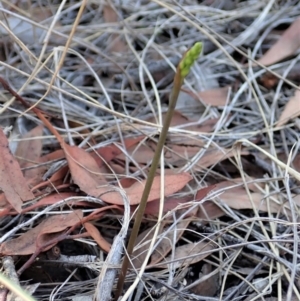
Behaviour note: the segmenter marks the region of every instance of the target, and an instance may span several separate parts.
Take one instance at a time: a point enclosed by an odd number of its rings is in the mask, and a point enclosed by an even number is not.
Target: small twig
[[[115,278],[117,273],[117,269],[111,266],[116,266],[120,263],[121,259],[124,242],[126,237],[129,224],[130,220],[130,208],[129,201],[123,191],[120,191],[123,197],[124,203],[124,218],[122,227],[119,233],[115,238],[110,251],[102,268],[99,277],[96,290],[95,297],[97,301],[106,301],[111,299],[111,294]]]

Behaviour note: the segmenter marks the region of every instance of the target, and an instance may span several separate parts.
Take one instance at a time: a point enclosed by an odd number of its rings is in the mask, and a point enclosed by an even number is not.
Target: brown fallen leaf
[[[182,189],[192,178],[189,173],[180,173],[182,174],[170,175],[165,175],[164,182],[165,180],[165,184],[164,191],[166,197]],[[140,203],[141,196],[143,192],[146,179],[140,182],[136,182],[128,188],[124,189],[127,196],[129,200],[130,205],[136,205]],[[101,195],[101,199],[106,202],[111,204],[120,205],[124,204],[121,194],[115,191],[113,191],[105,194]],[[150,193],[148,198],[148,202],[153,201],[160,198],[160,180],[161,182],[160,176],[155,176]]]
[[[110,38],[107,41],[106,45],[108,45],[108,50],[112,52],[125,53],[128,49],[127,45],[123,42],[119,34],[112,34]],[[103,18],[106,23],[116,23],[116,25],[119,21],[118,15],[114,9],[108,4],[103,5]],[[109,25],[110,24],[106,25],[109,26]]]
[[[194,156],[198,154],[201,149],[205,144],[204,142],[198,139],[191,139],[187,137],[179,137],[181,138],[180,142],[175,140],[170,143],[165,147],[164,152],[164,156],[166,164],[170,164],[178,166],[181,166],[187,163],[189,159],[193,158]],[[216,164],[226,159],[233,157],[236,153],[231,149],[224,149],[220,147],[212,147],[207,149],[200,159],[196,163],[194,168],[197,170],[202,170],[208,167]],[[133,158],[137,162],[141,164],[146,164],[151,161],[153,157],[156,144],[152,141],[148,141],[147,143],[141,144],[131,148],[128,151],[129,156]],[[125,154],[121,154],[117,157],[122,160],[125,160]],[[243,155],[247,155],[249,151],[243,150],[241,154]]]
[[[279,83],[280,79],[281,78],[277,75],[283,76],[287,79],[293,82],[298,82],[300,77],[300,62],[298,61],[289,71],[287,75],[286,72],[286,66],[276,69],[276,74],[275,74],[268,72],[265,73],[260,77],[259,82],[268,90],[273,88]]]
[[[151,256],[151,261],[149,265],[150,266],[152,266],[159,262],[161,262],[172,249],[173,246],[175,246],[179,239],[180,239],[192,220],[191,219],[187,219],[180,222],[176,225],[176,227],[169,231],[165,230],[166,234],[165,235],[162,233],[163,238],[162,239],[153,252]]]
[[[138,236],[136,240],[134,251],[133,251],[131,260],[132,264],[135,269],[139,269],[142,265],[145,259],[150,246],[152,237],[153,237],[154,229],[150,227],[138,235]],[[161,223],[160,222],[158,235],[162,234],[163,228],[163,223]]]
[[[18,237],[14,239],[5,242],[1,244],[0,249],[0,254],[5,255],[27,255],[34,254],[38,250],[42,252],[48,250],[58,242],[54,239],[61,234],[61,232],[70,227],[80,222],[83,217],[83,214],[81,210],[76,210],[68,214],[60,214],[53,216],[47,217],[49,218],[43,220],[40,224],[24,233]]]
[[[3,192],[4,192],[6,199],[15,210],[20,213],[23,201],[29,200],[34,198],[34,196],[29,189],[25,179],[18,163],[10,151],[8,141],[2,129],[0,129],[0,180],[1,178],[0,187]]]
[[[205,242],[200,242],[198,243],[192,243],[179,246],[174,249],[174,254],[171,254],[167,257],[161,262],[155,265],[155,267],[164,268],[168,268],[168,266],[172,261],[173,265],[174,270],[175,269],[184,267],[200,261],[204,259],[213,253],[214,248],[218,248],[211,243]]]
[[[296,90],[294,96],[290,98],[290,99],[286,105],[285,106],[283,112],[282,112],[276,125],[276,127],[278,127],[282,126],[288,122],[290,120],[299,116],[300,116],[300,90]],[[299,25],[300,27],[300,22]],[[300,31],[299,34],[300,36]]]
[[[190,195],[185,197],[177,198],[172,196],[165,198],[163,205],[164,206],[163,211],[164,213],[167,212],[174,210],[175,208],[188,202],[195,201],[200,201],[208,195],[216,186],[217,185],[210,185],[212,186],[205,187],[198,190],[196,197],[193,196],[195,195]],[[157,214],[159,210],[160,200],[158,199],[148,203],[145,210],[145,214],[151,215],[153,216],[157,215]],[[195,212],[191,212],[190,215],[186,216],[187,217],[194,216]],[[137,207],[133,206],[132,205],[131,210],[135,210],[136,208]]]
[[[234,149],[226,149],[219,147],[213,147],[206,150],[203,156],[199,159],[195,165],[194,169],[198,171],[198,170],[202,170],[208,167],[213,166],[222,161],[226,159],[228,159],[234,157],[236,153]],[[246,150],[242,150],[240,155],[247,155],[250,153]]]
[[[23,136],[21,141],[19,143],[16,150],[15,155],[19,163],[21,168],[29,167],[40,163],[40,159],[42,150],[42,139],[29,139],[36,137],[41,137],[43,133],[44,126],[40,125],[31,130],[27,134]],[[29,180],[30,180],[29,184],[34,184],[39,182],[43,173],[47,167],[39,167],[37,168],[29,169],[24,171],[24,177]]]
[[[44,197],[35,203],[29,206],[22,210],[22,214],[23,213],[34,210],[38,208],[48,206],[46,205],[51,205],[68,198],[76,196],[76,193],[72,192],[61,192],[59,193],[51,194]],[[72,201],[71,201],[68,203],[72,205]],[[80,205],[79,204],[78,201],[76,204]]]
[[[178,111],[175,111],[171,121],[170,127],[176,127],[180,126],[180,130],[181,129],[198,132],[209,132],[213,131],[214,128],[219,119],[217,118],[206,120],[201,123],[195,124],[190,124],[194,122]],[[152,117],[148,119],[147,120],[147,121],[155,124],[157,123],[156,118]],[[167,113],[163,113],[162,116],[162,121],[164,122]],[[178,135],[177,133],[176,136]]]
[[[75,183],[79,186],[81,190],[94,197],[101,197],[102,200],[108,203],[118,205],[123,205],[123,199],[120,193],[116,191],[113,191],[113,188],[108,186],[107,183],[101,173],[98,166],[92,156],[88,153],[76,146],[70,146],[65,143],[62,143],[73,179]],[[190,174],[186,173],[179,174],[165,176],[165,196],[171,195],[184,187],[192,178]],[[134,183],[131,187],[124,189],[131,205],[139,204],[142,193],[144,189],[144,185],[145,181]],[[150,201],[160,198],[160,177],[158,176],[154,178],[153,184],[148,199]]]
[[[188,94],[192,97],[197,100],[201,99],[205,104],[218,107],[219,106],[225,106],[228,100],[229,86],[225,87],[207,90],[205,91],[201,91],[196,94],[193,92],[187,89],[183,88],[181,90]]]
[[[106,163],[110,162],[113,159],[123,153],[121,149],[115,144],[111,144],[111,145],[106,146],[95,150],[95,152],[92,152],[91,155],[96,161],[99,167],[100,167]],[[138,137],[132,138],[128,138],[124,139],[124,145],[123,147],[127,150],[132,148],[146,137],[144,136],[140,136]]]
[[[197,216],[201,222],[206,223],[204,222],[208,223],[210,221],[225,215],[224,209],[223,211],[220,207],[221,206],[216,205],[214,202],[209,200],[198,206],[200,207],[198,211]]]
[[[186,124],[192,122],[188,119],[189,118],[185,116],[180,112],[176,110],[174,112],[171,120],[170,127],[175,127],[177,126]],[[148,122],[156,124],[157,123],[157,119],[155,117],[151,117],[147,119]],[[162,116],[162,122],[164,122],[166,117],[166,113],[163,113]]]
[[[72,177],[75,183],[79,186],[81,190],[90,195],[95,197],[99,196],[108,190],[108,188],[102,186],[108,183],[107,182],[101,172],[101,171],[93,157],[88,153],[84,150],[76,146],[71,146],[65,143],[62,143],[62,147],[64,150],[65,154]]]
[[[156,263],[161,261],[171,250],[173,245],[177,243],[192,220],[191,216],[196,216],[197,207],[195,210],[188,215],[186,220],[179,222],[175,229],[169,231],[165,230],[166,234],[156,247],[151,256],[151,261],[150,266]],[[135,268],[140,268],[144,260],[150,245],[153,232],[151,228],[143,232],[139,235],[136,243],[136,247],[134,251],[132,261]],[[211,185],[211,186],[200,189],[197,194],[196,199],[192,196],[186,197],[182,199],[177,199],[171,198],[165,200],[164,205],[164,211],[174,210],[178,205],[186,202],[195,200],[200,201],[207,196],[210,191],[214,189],[215,185]],[[151,212],[153,215],[157,214],[159,205],[159,201],[157,200],[147,204],[146,211],[147,213]],[[160,224],[159,234],[161,234],[163,230],[162,224]],[[174,230],[176,234],[175,241],[174,238]],[[140,245],[141,241],[143,243]]]
[[[52,152],[42,156],[40,160],[42,162],[48,162],[48,161],[64,159],[65,157],[65,155],[63,149],[60,149],[56,150]]]
[[[49,185],[50,182],[51,184],[51,185],[56,187],[61,184],[62,184],[65,177],[69,170],[68,166],[64,166],[61,168],[52,175],[48,180],[41,182],[38,183],[38,184],[31,188],[31,191],[35,191],[39,189],[40,190],[44,187],[50,186]]]
[[[264,195],[260,192],[250,192],[249,196],[247,192],[241,185],[237,187],[233,187],[227,190],[224,190],[218,197],[221,206],[223,202],[224,203],[233,209],[239,210],[244,209],[253,209],[254,204],[255,210],[266,212],[270,210],[271,214],[277,212],[282,209],[282,205],[271,200],[270,199],[269,205]],[[216,184],[216,190],[218,190],[218,184]],[[230,186],[233,184],[231,183],[228,185]],[[225,184],[223,182],[222,186]],[[272,196],[275,197],[277,196]],[[253,205],[252,204],[253,201]]]
[[[259,59],[257,61],[262,64],[266,66],[271,65],[280,61],[296,53],[300,46],[300,17],[293,22],[293,23],[283,34],[275,44]]]
[[[197,295],[199,295],[209,297],[213,297],[216,293],[218,289],[219,285],[218,278],[219,280],[219,273],[217,272],[218,273],[214,273],[208,278],[200,282],[196,285],[191,288],[190,289],[191,292]],[[213,272],[213,270],[212,265],[208,263],[204,263],[201,269],[201,272],[199,276],[200,279],[204,277],[209,277],[207,276]]]
[[[100,232],[92,223],[87,222],[83,224],[86,230],[89,234],[97,243],[101,249],[108,253],[110,253],[109,252],[111,248],[111,244],[102,236]]]

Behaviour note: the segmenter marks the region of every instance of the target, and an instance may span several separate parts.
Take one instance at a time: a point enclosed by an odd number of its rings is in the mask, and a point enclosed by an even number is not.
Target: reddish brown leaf
[[[152,160],[154,155],[154,149],[156,148],[152,148],[152,146],[155,147],[155,143],[153,142],[148,142],[147,144],[145,143],[137,145],[135,145],[132,147],[128,149],[128,154],[137,162],[141,164],[145,164]],[[118,155],[117,158],[125,161],[126,156],[124,155],[126,154],[122,153]]]
[[[293,23],[284,33],[276,43],[257,61],[262,64],[267,66],[278,62],[296,53],[300,46],[300,17],[293,22]]]
[[[134,184],[136,181],[137,183],[137,179],[133,178],[123,178],[119,180],[120,184],[122,188],[128,188]]]
[[[21,213],[21,208],[23,201],[29,200],[34,198],[34,195],[30,191],[18,163],[11,153],[9,149],[8,141],[2,129],[0,129],[0,178],[1,180],[0,187],[4,193],[7,200],[13,207],[17,212]]]
[[[184,204],[185,203],[196,200],[196,201],[200,201],[207,196],[208,193],[216,187],[215,185],[211,185],[211,186],[200,189],[197,193],[196,198],[192,195],[186,197],[178,198],[172,197],[172,196],[165,199],[163,205],[164,205],[163,212],[168,212],[173,210],[177,207]],[[160,201],[159,199],[148,203],[145,210],[145,214],[153,215],[157,215],[159,209]],[[134,208],[136,207],[132,206],[132,210],[136,209]],[[193,213],[191,213],[192,217]]]
[[[182,189],[192,178],[190,174],[186,173],[180,173],[182,174],[170,175],[166,175],[164,180],[165,184],[164,190],[165,196],[171,195],[176,192]],[[135,205],[140,203],[141,196],[143,192],[146,180],[134,183],[131,187],[124,189],[131,205]],[[109,192],[101,196],[101,199],[108,203],[119,205],[123,205],[124,202],[122,196],[117,192]],[[148,198],[148,202],[155,200],[160,198],[160,176],[155,176],[152,187]]]
[[[173,196],[166,198],[163,203],[163,212],[165,213],[173,210],[180,205],[190,201],[192,200],[192,197],[179,198],[171,197]],[[145,211],[145,214],[156,216],[157,215],[159,210],[160,200],[158,199],[148,203],[147,204]],[[132,206],[131,209],[133,211],[135,210],[137,206]]]
[[[42,162],[46,162],[54,160],[64,159],[65,157],[65,155],[63,149],[58,149],[60,150],[57,150],[51,153],[49,153],[41,157],[40,161]]]
[[[209,221],[224,215],[224,212],[214,203],[209,200],[206,201],[201,203],[199,203],[199,209],[197,213],[197,217],[202,220],[206,220]],[[199,190],[198,191],[195,197],[195,201],[200,201],[208,195],[213,190],[218,186],[216,185],[210,185],[210,186],[203,188]]]
[[[184,220],[178,224],[175,230],[169,231],[168,232],[161,241],[153,252],[150,265],[154,265],[159,262],[170,252],[172,248],[177,242],[183,234],[184,232],[188,226],[192,219],[187,219],[189,220]],[[210,185],[212,186],[205,187],[199,190],[196,196],[195,200],[199,202],[209,194],[215,187],[215,185]],[[176,241],[174,241],[174,231],[176,231]],[[194,212],[190,214],[193,216],[196,213]],[[192,201],[195,198],[191,198]]]
[[[49,218],[43,220],[39,225],[29,230],[18,237],[14,239],[5,242],[1,244],[0,249],[0,254],[5,255],[27,255],[35,253],[37,250],[44,251],[48,250],[58,242],[55,242],[55,237],[59,236],[62,231],[80,222],[83,216],[82,210],[77,210],[69,214],[60,214],[53,216],[47,217]],[[48,242],[54,240],[51,244]]]
[[[69,170],[68,166],[64,166],[58,170],[46,181],[40,183],[31,189],[33,191],[41,188],[42,187],[47,186],[49,185],[49,181],[52,185],[57,185],[57,184],[62,182],[66,175]]]
[[[98,166],[100,167],[104,164],[109,162],[116,157],[121,154],[122,154],[122,150],[114,144],[101,148],[97,149],[96,152],[92,152],[91,154],[93,158],[97,161]],[[124,146],[122,145],[126,150],[129,149],[138,143],[146,137],[144,136],[140,136],[140,137],[124,139]]]
[[[191,139],[187,137],[183,137],[179,136],[176,140],[171,138],[171,142],[164,149],[164,154],[165,162],[169,164],[174,164],[179,165],[187,163],[187,161],[199,152],[200,147],[204,146],[206,144],[198,139]],[[154,151],[156,147],[156,143],[152,141],[146,142],[148,143],[140,144],[128,150],[128,154],[137,162],[141,164],[146,164],[151,161],[154,155]],[[122,154],[117,157],[120,159],[125,160],[125,156],[126,155]]]
[[[43,207],[49,205],[51,205],[68,198],[76,196],[77,195],[73,192],[60,192],[62,193],[57,193],[46,196],[40,199],[37,203],[33,204],[25,209],[22,210],[22,213],[27,212],[33,210],[37,208]],[[72,201],[71,201],[68,203],[72,205]],[[75,203],[79,205],[79,203],[77,202]]]
[[[188,118],[181,113],[177,111],[175,111],[171,121],[170,127],[174,127],[181,126],[180,128],[186,130],[194,131],[199,132],[211,132],[216,124],[218,120],[217,118],[213,119],[210,119],[196,125],[192,125],[190,124],[194,121]],[[151,117],[147,121],[155,124],[157,123],[155,118]],[[166,113],[162,113],[162,118],[163,122],[164,122],[166,115]]]
[[[83,191],[90,195],[97,197],[101,196],[101,199],[108,203],[119,205],[123,205],[123,199],[120,193],[114,191],[109,187],[106,184],[105,180],[99,171],[99,169],[93,158],[86,152],[78,147],[70,146],[64,143],[63,146],[72,176],[74,181],[80,188]],[[184,187],[192,178],[188,173],[183,173],[181,174],[165,176],[165,194],[166,196],[178,191]],[[144,181],[135,183],[130,187],[125,189],[126,194],[128,197],[131,205],[138,204],[140,201],[141,196],[144,189]],[[152,201],[160,197],[160,177],[155,177],[150,194],[149,195],[148,201]]]
[[[63,142],[62,146],[65,152],[66,157],[74,182],[79,186],[81,190],[92,196],[97,197],[108,190],[106,187],[98,187],[101,185],[107,184],[107,183],[100,170],[96,162],[91,155],[82,149],[76,146],[70,146]]]
[[[101,249],[108,253],[110,253],[109,252],[111,248],[111,244],[103,237],[98,229],[92,224],[88,222],[83,224],[86,230],[89,234],[97,243]]]
[[[45,128],[41,125],[36,127],[30,131],[25,135],[24,134],[23,140],[19,143],[16,151],[15,156],[18,160],[21,168],[29,167],[35,165],[39,164],[41,162],[42,142],[43,128]],[[31,186],[36,184],[40,182],[44,173],[47,169],[47,166],[42,166],[38,167],[35,167],[31,169],[27,169],[23,172],[28,184]],[[30,139],[28,138],[41,137],[40,139]]]

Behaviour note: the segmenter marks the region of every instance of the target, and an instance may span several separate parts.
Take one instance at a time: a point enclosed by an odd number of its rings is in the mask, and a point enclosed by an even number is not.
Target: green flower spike
[[[182,80],[188,75],[192,66],[199,56],[202,50],[203,46],[204,45],[200,42],[197,42],[188,50],[183,58],[179,64],[180,76]]]

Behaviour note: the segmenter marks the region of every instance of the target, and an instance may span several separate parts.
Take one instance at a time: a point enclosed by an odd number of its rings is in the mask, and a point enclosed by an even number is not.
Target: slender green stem
[[[182,84],[185,77],[189,72],[191,67],[194,62],[198,57],[202,49],[202,43],[196,43],[185,55],[179,64],[174,80],[173,88],[170,95],[169,102],[169,106],[161,132],[157,145],[156,149],[148,175],[144,190],[142,195],[141,200],[135,219],[131,235],[128,243],[127,250],[127,256],[124,256],[124,259],[116,290],[115,300],[118,300],[119,296],[121,295],[125,279],[129,264],[129,259],[131,256],[133,251],[145,210],[147,203],[148,197],[151,189],[158,165],[159,165],[160,158],[168,132],[169,128],[173,115],[180,90]]]

